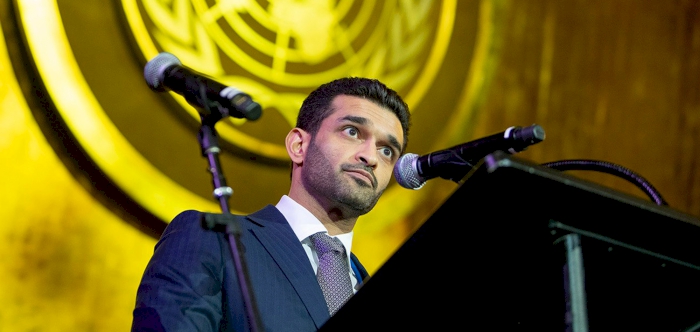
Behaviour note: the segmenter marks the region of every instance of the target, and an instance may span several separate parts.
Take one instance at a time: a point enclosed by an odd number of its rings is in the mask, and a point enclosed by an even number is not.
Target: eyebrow
[[[347,121],[355,123],[359,125],[366,125],[370,122],[367,118],[358,116],[348,115],[339,119],[340,122],[345,121]],[[402,152],[402,148],[396,136],[389,134],[388,137],[389,143],[400,153]]]

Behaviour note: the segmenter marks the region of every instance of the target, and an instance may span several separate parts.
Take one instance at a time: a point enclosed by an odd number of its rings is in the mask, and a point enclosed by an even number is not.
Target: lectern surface
[[[372,277],[344,307],[322,327],[321,331],[392,330],[565,331],[570,328],[564,288],[566,252],[561,239],[568,234],[579,234],[581,241],[588,327],[592,331],[692,331],[688,328],[700,322],[700,220],[667,207],[657,205],[505,154],[496,153],[486,157],[452,194]]]

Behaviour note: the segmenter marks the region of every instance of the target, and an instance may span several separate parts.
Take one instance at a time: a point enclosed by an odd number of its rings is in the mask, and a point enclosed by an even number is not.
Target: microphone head
[[[505,137],[510,145],[507,151],[512,154],[526,150],[530,146],[538,143],[542,141],[546,138],[546,134],[543,128],[539,124],[534,124],[527,127],[510,127],[505,133],[504,139]]]
[[[419,156],[417,154],[407,153],[400,157],[394,167],[394,176],[397,182],[404,188],[418,190],[427,182],[419,175],[416,164]]]
[[[144,77],[148,85],[152,90],[159,91],[165,91],[166,89],[163,84],[164,78],[164,73],[167,68],[174,66],[180,66],[181,64],[180,60],[171,53],[162,52],[147,63],[144,68]]]
[[[523,128],[519,139],[529,145],[535,144],[541,142],[546,138],[546,134],[543,128],[540,125],[534,124],[530,126]]]

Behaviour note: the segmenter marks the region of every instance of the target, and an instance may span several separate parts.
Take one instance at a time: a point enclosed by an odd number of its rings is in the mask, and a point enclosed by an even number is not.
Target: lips
[[[353,174],[358,176],[364,179],[374,188],[376,188],[376,180],[373,175],[373,174],[364,170],[360,169],[347,169],[346,171]]]

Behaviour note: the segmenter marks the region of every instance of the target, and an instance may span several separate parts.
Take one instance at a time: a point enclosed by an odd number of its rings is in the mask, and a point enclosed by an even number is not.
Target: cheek
[[[356,151],[357,147],[342,140],[336,140],[332,142],[330,140],[322,144],[328,144],[324,152],[328,159],[333,161],[340,162],[352,162]]]
[[[375,175],[380,185],[380,187],[386,187],[390,181],[392,176],[393,176],[393,168],[383,168],[383,169],[375,171]]]
[[[335,161],[341,161],[346,159],[348,149],[347,148],[342,146],[343,145],[334,144],[332,148],[330,144],[327,149],[322,150],[324,155],[328,160]]]
[[[324,147],[319,147],[316,151],[320,158],[324,159],[326,163],[332,165],[336,165],[348,162],[349,158],[348,148],[338,145],[330,145],[330,144]],[[330,147],[334,146],[334,148]]]

